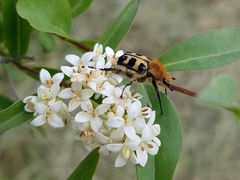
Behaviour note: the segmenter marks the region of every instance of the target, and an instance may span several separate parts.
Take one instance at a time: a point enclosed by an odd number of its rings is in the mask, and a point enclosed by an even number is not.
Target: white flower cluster
[[[99,154],[106,155],[112,153],[118,154],[114,166],[119,167],[124,166],[129,161],[135,164],[139,164],[144,167],[148,158],[148,154],[156,155],[159,149],[161,143],[157,137],[160,133],[160,125],[154,124],[155,116],[155,111],[148,107],[142,107],[140,100],[141,94],[131,92],[130,86],[124,88],[125,86],[119,86],[122,80],[122,77],[111,72],[104,71],[104,68],[111,67],[112,62],[122,55],[123,51],[114,52],[110,47],[106,47],[104,53],[103,45],[95,44],[93,51],[84,53],[81,57],[74,55],[67,55],[66,59],[72,66],[61,66],[62,73],[57,73],[52,78],[48,70],[42,69],[40,73],[40,78],[42,85],[38,88],[36,96],[28,96],[22,101],[26,104],[24,109],[28,112],[33,112],[35,117],[30,123],[35,126],[40,126],[47,122],[51,126],[56,128],[63,127],[68,121],[72,121],[78,132],[79,138],[89,151],[99,146]],[[63,83],[64,74],[67,76]]]

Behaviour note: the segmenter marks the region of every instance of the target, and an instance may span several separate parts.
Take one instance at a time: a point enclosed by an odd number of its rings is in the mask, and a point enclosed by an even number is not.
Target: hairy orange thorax
[[[155,80],[158,80],[163,81],[163,79],[167,80],[170,83],[172,83],[172,76],[169,74],[164,65],[157,60],[151,60],[149,63],[149,72],[154,76]]]

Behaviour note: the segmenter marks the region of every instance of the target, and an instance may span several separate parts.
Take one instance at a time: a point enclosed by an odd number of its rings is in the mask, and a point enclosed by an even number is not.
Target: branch
[[[64,37],[54,34],[54,35],[67,42],[85,51],[91,51],[91,48],[90,48],[86,46],[80,42],[69,38]]]

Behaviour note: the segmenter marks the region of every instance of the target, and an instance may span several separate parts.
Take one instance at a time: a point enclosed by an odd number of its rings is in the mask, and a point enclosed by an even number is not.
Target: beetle
[[[158,85],[164,86],[165,88],[165,94],[167,94],[167,88],[171,90],[172,91],[177,91],[193,97],[196,96],[196,93],[178,86],[172,84],[173,80],[175,80],[175,78],[171,76],[171,75],[166,69],[164,65],[158,60],[154,60],[146,56],[140,54],[129,52],[125,52],[123,55],[118,58],[113,59],[111,68],[109,68],[105,69],[105,70],[126,75],[127,77],[131,79],[131,81],[127,84],[125,86],[123,90],[128,86],[137,81],[142,83],[149,79],[150,79],[155,90],[156,91],[161,110],[161,114],[163,114],[162,105],[160,95],[160,91],[158,87]]]

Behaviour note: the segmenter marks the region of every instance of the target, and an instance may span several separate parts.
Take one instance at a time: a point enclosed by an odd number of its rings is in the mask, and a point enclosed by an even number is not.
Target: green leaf
[[[52,33],[65,37],[67,37],[71,26],[71,20],[72,18],[71,13],[71,9],[68,1],[66,0],[31,0],[33,1],[27,0],[19,0],[17,4],[17,10],[19,14],[22,18],[27,19],[31,25],[31,26],[40,31]]]
[[[146,167],[142,167],[139,165],[138,164],[136,168],[137,176],[137,180],[157,180],[159,179],[155,179],[155,158],[153,156],[149,155],[148,157],[148,161],[146,165],[144,166]]]
[[[94,0],[69,0],[70,6],[71,4],[72,12],[72,16],[75,17],[80,15],[81,14],[89,8],[93,1]]]
[[[114,49],[117,47],[121,40],[122,40],[129,30],[133,22],[135,15],[136,15],[140,0],[131,0],[128,4],[122,11],[118,16],[114,22],[112,24],[106,31],[102,36],[99,41],[105,46],[109,46]]]
[[[91,180],[94,174],[99,158],[98,148],[97,148],[87,155],[87,156],[78,166],[68,178],[68,180]]]
[[[0,95],[0,111],[6,108],[12,104],[14,102],[9,98],[5,96],[1,95]]]
[[[161,62],[165,64],[166,68],[170,71],[189,70],[193,70],[211,68],[224,65],[235,61],[240,59],[240,28],[230,28],[226,29],[213,30],[206,32],[199,33],[178,44],[172,48],[163,53],[159,58]]]
[[[0,41],[1,43],[4,39],[4,35],[3,37],[4,32],[3,27],[3,14],[1,10],[0,15]]]
[[[42,32],[38,32],[38,38],[42,47],[44,52],[47,53],[51,52],[55,47],[56,44],[55,43],[54,39],[50,34]]]
[[[4,41],[6,46],[7,47],[10,54],[10,55],[15,57],[17,56],[26,54],[28,47],[30,37],[31,29],[27,21],[19,17],[16,11],[16,4],[17,0],[2,0],[3,18],[4,37]]]
[[[198,97],[198,100],[202,103],[218,107],[224,108],[228,110],[233,112],[235,114],[240,118],[240,108],[237,104],[238,96],[238,91],[234,81],[229,75],[225,74],[221,74],[211,80],[207,86],[200,93]]]
[[[4,133],[5,132],[11,128],[13,128],[33,118],[33,115],[34,114],[25,112],[24,107],[24,105],[22,101],[21,100],[16,102],[15,103],[6,109],[2,110],[0,113],[0,134]]]
[[[156,110],[156,118],[155,123],[160,124],[161,128],[160,138],[161,142],[161,146],[158,153],[155,157],[154,160],[150,160],[147,165],[147,167],[139,168],[137,172],[138,179],[143,180],[147,180],[151,179],[158,180],[172,180],[174,173],[180,153],[181,149],[182,139],[180,121],[176,110],[173,104],[168,97],[161,93],[161,99],[163,107],[163,114],[161,114],[159,104],[157,100],[157,96],[152,86],[145,86],[154,110]],[[156,167],[153,173],[152,166]],[[154,172],[154,177],[153,175]]]

